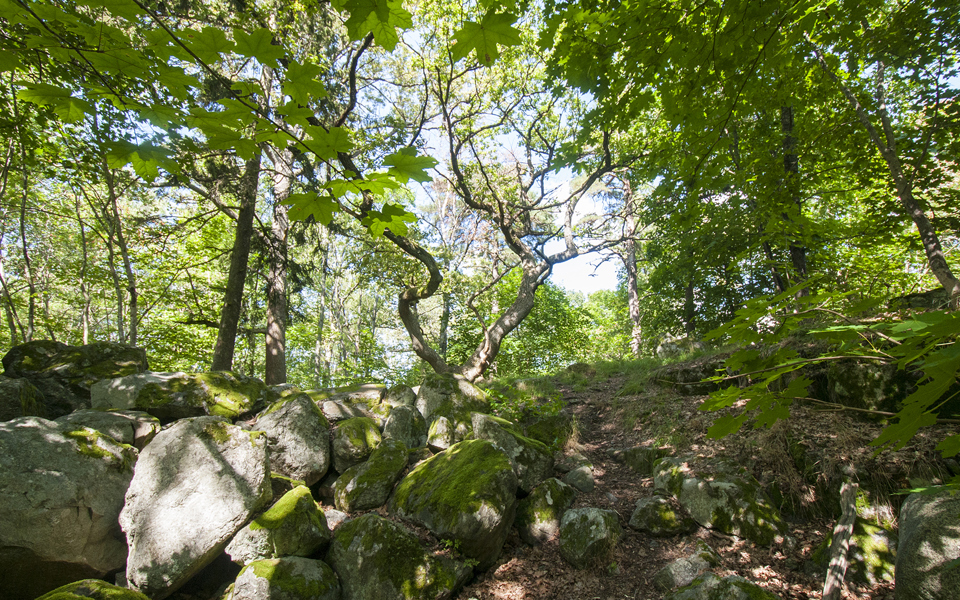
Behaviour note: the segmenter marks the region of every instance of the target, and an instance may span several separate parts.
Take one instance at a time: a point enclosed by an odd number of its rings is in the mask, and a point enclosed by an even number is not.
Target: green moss
[[[64,432],[64,436],[76,442],[76,451],[83,455],[101,459],[105,459],[122,471],[129,469],[135,460],[135,456],[132,446],[118,442],[111,437],[87,427],[71,431]],[[120,448],[120,453],[111,452],[104,444],[114,445]]]
[[[229,424],[223,421],[213,421],[205,424],[201,433],[213,439],[217,444],[221,445],[225,444],[232,438],[228,428]]]
[[[280,498],[273,506],[250,523],[250,529],[254,530],[267,529],[277,529],[285,522],[288,517],[297,512],[305,511],[315,526],[319,529],[323,529],[324,525],[320,520],[318,507],[311,494],[310,490],[304,486],[298,486]]]
[[[116,586],[100,580],[89,579],[68,584],[58,588],[42,596],[36,600],[149,600],[147,596],[137,591]]]
[[[316,561],[329,574],[321,579],[309,579],[301,574],[295,572],[295,563],[281,559],[266,559],[252,562],[241,571],[241,575],[250,568],[256,576],[271,582],[271,587],[283,591],[290,592],[297,597],[307,598],[323,596],[335,586],[337,581],[331,569],[324,563]]]

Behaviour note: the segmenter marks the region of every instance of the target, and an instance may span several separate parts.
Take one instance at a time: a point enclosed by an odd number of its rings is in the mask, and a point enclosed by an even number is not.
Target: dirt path
[[[637,500],[653,493],[653,479],[640,477],[631,469],[611,458],[613,450],[649,443],[649,432],[640,421],[630,432],[623,427],[623,412],[613,400],[623,381],[614,378],[593,384],[582,392],[561,386],[560,392],[567,406],[563,409],[576,417],[579,428],[579,452],[591,461],[597,486],[593,493],[579,493],[573,508],[590,507],[616,510],[625,534],[608,565],[582,571],[574,569],[561,558],[555,539],[539,547],[526,546],[514,533],[507,541],[500,562],[457,595],[458,599],[546,600],[581,599],[587,600],[658,599],[664,595],[652,585],[653,576],[670,561],[691,554],[698,540],[703,540],[720,553],[723,565],[714,571],[721,576],[736,574],[755,582],[784,599],[819,599],[823,577],[808,566],[810,555],[830,530],[832,523],[820,520],[791,524],[795,545],[758,548],[749,543],[718,535],[702,528],[691,534],[670,538],[656,538],[630,529],[627,525]],[[678,397],[674,400],[681,419],[687,419],[692,433],[691,450],[705,449],[705,421],[695,409],[699,400]],[[866,590],[847,589],[843,596],[846,600],[860,599],[893,600],[892,584],[883,584]]]

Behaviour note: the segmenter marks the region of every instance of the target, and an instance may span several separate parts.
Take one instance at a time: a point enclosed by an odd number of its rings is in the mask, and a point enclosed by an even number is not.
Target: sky
[[[549,280],[555,284],[571,291],[579,291],[586,297],[597,290],[614,290],[617,286],[617,273],[618,259],[603,261],[603,257],[595,253],[580,256],[570,261],[555,266]]]

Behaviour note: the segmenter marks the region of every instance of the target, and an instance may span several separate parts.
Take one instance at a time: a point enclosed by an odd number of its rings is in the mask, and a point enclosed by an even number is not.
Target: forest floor
[[[561,558],[556,538],[538,547],[530,547],[512,533],[496,566],[479,576],[455,597],[459,600],[586,600],[659,599],[665,595],[651,584],[657,571],[673,560],[692,554],[697,540],[703,540],[717,551],[723,562],[715,572],[721,576],[737,574],[788,600],[820,599],[824,573],[812,564],[811,557],[835,524],[831,516],[817,516],[816,486],[805,485],[784,452],[787,438],[800,440],[804,448],[821,452],[817,465],[822,481],[844,466],[855,468],[859,479],[888,486],[876,497],[889,522],[903,497],[888,494],[917,481],[906,475],[922,473],[935,482],[939,474],[933,447],[944,431],[933,431],[917,437],[903,450],[874,456],[867,444],[880,432],[881,424],[867,422],[849,412],[823,412],[795,406],[793,417],[772,429],[735,434],[718,441],[706,438],[707,429],[716,415],[696,410],[704,397],[681,396],[654,385],[635,396],[620,395],[625,376],[557,386],[566,411],[575,415],[580,439],[566,452],[578,451],[592,461],[597,488],[591,493],[579,493],[573,508],[592,507],[616,510],[625,533],[608,564],[587,570],[576,570]],[[721,457],[749,467],[761,482],[776,479],[782,488],[794,490],[797,512],[808,516],[784,515],[796,544],[762,547],[701,528],[690,535],[658,539],[626,527],[638,499],[654,494],[654,480],[638,476],[631,468],[613,459],[612,451],[641,445],[669,446],[677,456]],[[847,585],[843,591],[844,600],[894,600],[892,582],[862,587]]]

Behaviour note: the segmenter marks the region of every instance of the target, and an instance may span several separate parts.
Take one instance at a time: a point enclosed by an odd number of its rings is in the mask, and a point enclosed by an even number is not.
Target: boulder
[[[324,390],[327,395],[327,400],[352,404],[362,404],[372,409],[381,403],[381,400],[387,390],[385,384],[375,383],[364,383],[334,388],[329,390]]]
[[[706,573],[696,578],[690,584],[664,596],[663,600],[779,600],[780,597],[741,577],[734,575],[721,578],[711,573]]]
[[[562,516],[572,505],[576,495],[576,490],[570,486],[554,478],[550,478],[541,483],[525,498],[519,502],[515,525],[522,540],[531,545],[536,545],[544,542],[554,537],[558,533]]]
[[[380,443],[365,462],[353,466],[343,472],[334,485],[334,496],[337,509],[348,512],[354,512],[376,508],[386,503],[395,484],[399,479],[408,463],[408,447],[401,441],[388,439]]]
[[[170,373],[148,372],[98,382],[91,390],[93,408],[102,410],[117,409],[135,409],[144,411],[166,422],[172,420],[209,415],[226,417],[233,420],[262,406],[266,395],[266,385],[258,379],[225,371],[209,373]]]
[[[702,526],[747,539],[759,545],[769,545],[786,534],[787,528],[778,510],[774,507],[761,488],[759,483],[744,470],[721,465],[714,472],[705,474],[701,477],[689,476],[681,459],[665,458],[657,462],[654,469],[655,489],[673,494],[685,510]]]
[[[960,569],[955,567],[960,555],[960,494],[955,494],[949,487],[932,494],[910,494],[901,508],[899,519],[899,535],[895,571],[895,599],[900,600],[926,600],[956,598],[960,585]]]
[[[338,578],[330,566],[322,561],[299,557],[285,557],[281,558],[257,560],[247,565],[239,574],[226,600],[341,600],[341,590]]]
[[[406,406],[414,406],[416,402],[417,393],[410,387],[402,384],[398,384],[386,390],[382,399],[382,403],[393,407]]]
[[[310,397],[303,393],[288,396],[274,403],[257,417],[255,428],[264,432],[266,436],[270,459],[270,467],[273,472],[295,479],[304,481],[308,487],[319,481],[327,472],[331,463],[332,455],[328,421]]]
[[[13,378],[26,378],[43,393],[46,416],[52,419],[82,408],[90,408],[91,386],[99,381],[142,372],[148,368],[144,349],[111,342],[99,342],[77,347],[53,341],[37,340],[13,347],[3,358],[2,362],[6,375]]]
[[[338,473],[342,473],[352,466],[366,460],[377,446],[381,443],[382,437],[376,422],[367,417],[357,417],[341,421],[334,432],[332,445],[333,455],[333,466]]]
[[[450,598],[472,574],[470,567],[447,557],[430,554],[423,549],[417,537],[403,526],[385,519],[372,512],[342,524],[336,531],[326,558],[340,579],[343,600],[444,600]]]
[[[903,401],[915,387],[916,379],[895,364],[886,364],[875,361],[860,361],[851,359],[831,362],[826,370],[827,401],[855,408],[891,412],[898,412],[903,406]]]
[[[653,496],[639,499],[628,523],[631,528],[648,534],[655,537],[669,537],[689,533],[698,528],[697,522],[688,515],[683,509],[675,507],[665,496]]]
[[[358,405],[341,401],[324,400],[317,403],[325,417],[332,423],[336,423],[344,420],[361,417],[375,418],[375,415],[364,405]]]
[[[101,580],[93,579],[88,579],[67,584],[43,595],[36,600],[79,600],[83,599],[98,600],[150,600],[148,597],[134,590],[114,585]]]
[[[21,379],[2,378],[0,382],[0,422],[22,417],[31,416],[46,417],[46,409],[42,393],[26,379]]]
[[[490,441],[507,455],[517,476],[519,489],[527,494],[552,474],[554,464],[553,457],[545,444],[525,437],[514,431],[512,423],[503,419],[481,413],[473,413],[472,418],[473,435],[477,439],[485,439]]]
[[[472,413],[468,411],[455,411],[446,407],[434,412],[430,421],[427,439],[427,446],[435,451],[442,451],[461,441],[471,437],[472,431]]]
[[[384,424],[383,439],[395,439],[401,441],[410,448],[423,447],[427,441],[428,428],[422,416],[412,405],[398,405],[392,409]]]
[[[272,497],[265,436],[260,432],[250,432],[230,424],[225,418],[209,416],[180,420],[161,432],[142,452],[120,516],[120,523],[127,536],[129,551],[126,573],[128,584],[156,600],[163,600],[219,555],[237,531],[269,503]]]
[[[390,511],[400,517],[426,527],[437,537],[457,544],[462,554],[478,561],[480,569],[486,569],[494,563],[502,548],[515,516],[517,479],[507,456],[487,440],[467,440],[459,443],[423,462],[408,473],[398,485],[390,502]]]
[[[330,540],[331,534],[326,522],[324,513],[314,500],[308,487],[300,486],[285,494],[272,506],[245,526],[235,535],[226,548],[226,552],[235,563],[245,565],[256,560],[277,558],[285,556],[309,556],[323,549]]]
[[[653,465],[660,459],[670,455],[670,450],[663,448],[657,448],[645,446],[634,447],[613,452],[613,458],[619,462],[625,464],[642,477],[652,477],[653,473]]]
[[[616,511],[588,507],[566,511],[561,521],[559,532],[559,547],[561,556],[575,568],[582,569],[606,561],[623,534]]]
[[[587,464],[576,467],[566,473],[563,477],[563,482],[571,486],[584,493],[591,493],[595,487],[595,481],[593,475],[592,465]]]
[[[0,559],[3,563],[0,585],[0,597],[11,600],[30,600],[61,585],[89,577],[98,577],[122,567],[128,552],[118,521],[127,488],[134,474],[137,450],[89,428],[68,427],[37,417],[23,417],[0,424]]]
[[[117,441],[141,449],[154,438],[161,428],[159,420],[145,412],[139,411],[102,411],[87,409],[82,409],[56,419],[57,423],[62,427],[69,428],[88,427],[113,438]]]
[[[894,582],[898,537],[896,533],[857,517],[849,540],[847,555],[848,565],[845,575],[845,581],[862,585],[876,585],[882,582]],[[813,554],[811,558],[825,573],[829,562],[829,550],[833,540],[833,533],[829,532],[821,545]]]
[[[435,374],[428,374],[418,391],[415,407],[420,411],[424,418],[431,422],[433,413],[441,409],[456,411],[479,412],[490,413],[490,408],[486,393],[459,375],[451,374]]]
[[[537,417],[524,424],[524,432],[526,436],[542,443],[555,450],[563,448],[577,434],[577,425],[573,416],[565,413]]]
[[[703,351],[707,348],[703,343],[695,339],[688,337],[676,337],[668,334],[658,345],[655,351],[657,357],[663,359],[678,358],[685,355]]]
[[[656,573],[653,580],[654,586],[663,592],[667,592],[676,588],[691,584],[697,577],[713,568],[720,566],[720,557],[713,549],[702,540],[698,540],[695,551],[690,555],[673,561]]]

